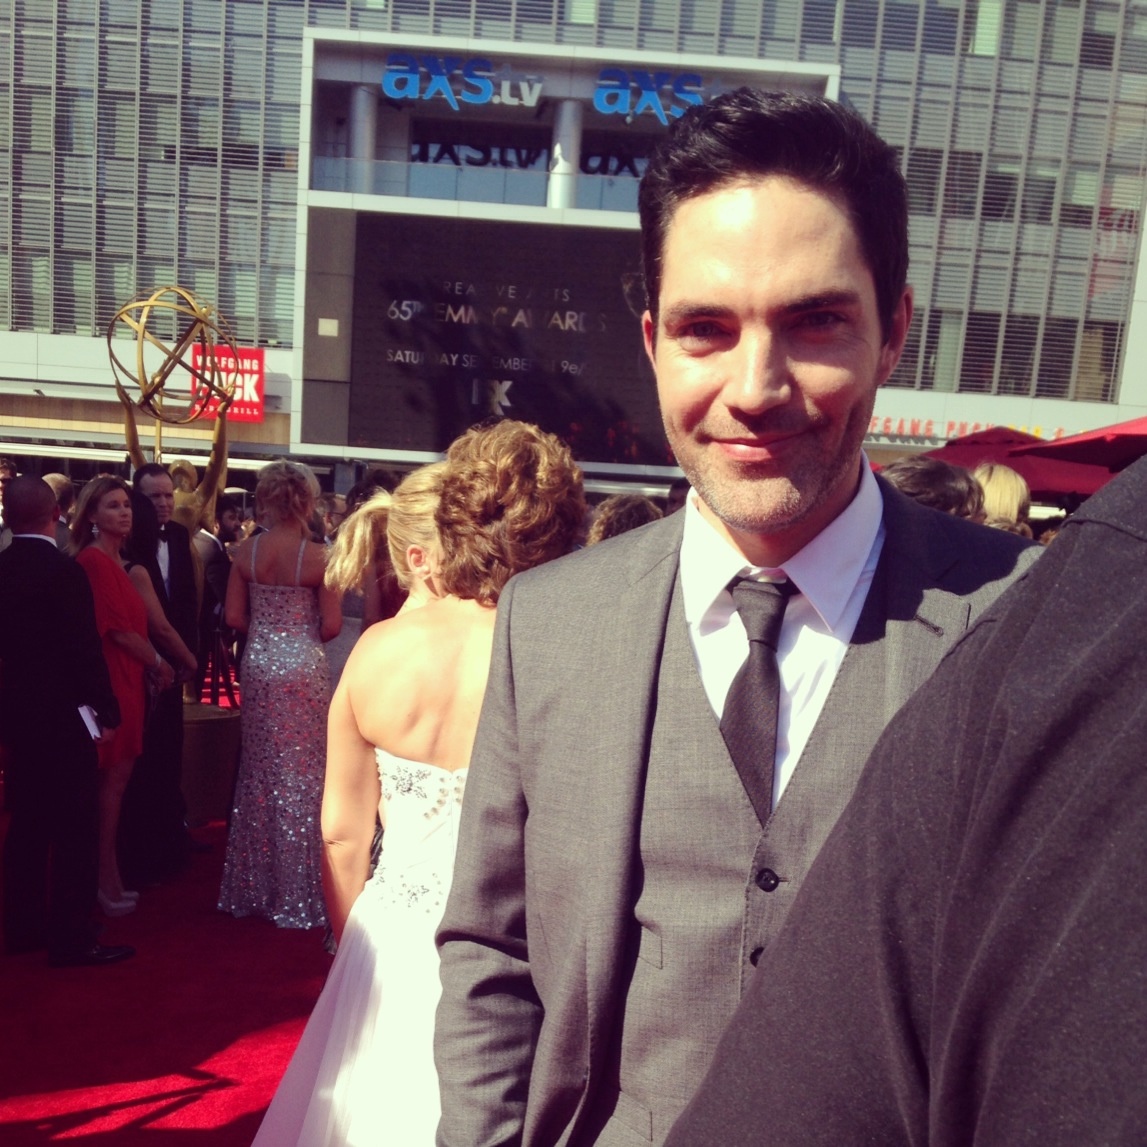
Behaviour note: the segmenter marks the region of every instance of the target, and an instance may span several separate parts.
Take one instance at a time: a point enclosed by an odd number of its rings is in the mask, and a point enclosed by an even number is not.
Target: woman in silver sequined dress
[[[282,927],[313,928],[327,923],[322,891],[320,814],[326,754],[326,719],[330,696],[330,681],[323,644],[338,634],[342,622],[339,595],[323,586],[326,547],[310,540],[309,524],[318,486],[308,470],[290,462],[275,462],[261,470],[256,491],[257,516],[265,529],[242,544],[234,556],[225,605],[226,623],[248,635],[242,663],[241,756],[218,907],[237,916],[262,915]]]

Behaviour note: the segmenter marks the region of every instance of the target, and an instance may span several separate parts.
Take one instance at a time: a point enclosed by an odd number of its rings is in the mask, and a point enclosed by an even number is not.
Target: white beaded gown
[[[439,1090],[433,1059],[433,1032],[440,987],[434,934],[442,916],[451,879],[467,768],[453,771],[409,761],[376,748],[386,825],[380,862],[352,909],[326,983],[254,1142],[254,1147],[378,1147],[433,1147],[440,1111]]]
[[[251,550],[250,621],[241,674],[241,754],[218,907],[236,916],[259,915],[282,927],[308,928],[327,924],[321,884],[321,806],[326,754],[326,721],[330,700],[330,677],[320,632],[317,589],[298,584],[306,542],[301,542],[293,586],[258,584],[254,572],[258,535]]]

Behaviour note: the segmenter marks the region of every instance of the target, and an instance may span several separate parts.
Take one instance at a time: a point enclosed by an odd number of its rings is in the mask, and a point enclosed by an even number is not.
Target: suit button
[[[758,947],[753,949],[749,956],[749,960],[752,966],[756,967],[758,964],[764,952],[764,947]]]
[[[761,891],[772,892],[778,887],[781,881],[778,875],[772,870],[768,868],[764,868],[757,873],[756,882]]]

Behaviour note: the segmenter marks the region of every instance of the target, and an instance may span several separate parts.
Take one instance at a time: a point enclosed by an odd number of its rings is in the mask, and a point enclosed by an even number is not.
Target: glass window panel
[[[965,51],[969,56],[994,57],[999,52],[1004,6],[1003,0],[974,0],[966,6],[965,25]]]
[[[61,92],[57,94],[56,115],[56,151],[72,154],[90,154],[94,151],[95,133],[95,103],[92,93],[67,93]]]
[[[879,0],[844,0],[844,7],[841,32],[842,43],[847,46],[862,47],[875,47],[879,8]]]
[[[1104,322],[1090,321],[1084,323],[1081,339],[1075,391],[1073,398],[1078,401],[1112,401],[1114,396],[1114,384],[1123,333],[1123,324],[1119,322]]]
[[[293,266],[294,262],[296,237],[295,232],[295,218],[291,217],[269,217],[264,220],[263,241],[263,259],[266,263]]]
[[[15,163],[16,178],[22,187],[50,187],[53,169],[52,156],[48,153],[36,153],[28,152],[23,154],[17,153]]]
[[[882,36],[882,46],[886,49],[894,49],[914,51],[916,46],[916,38],[919,15],[919,6],[915,3],[901,3],[886,3]]]
[[[140,45],[135,41],[114,40],[109,38],[103,40],[101,44],[102,65],[101,74],[101,85],[106,88],[133,91],[137,88],[140,62]]]
[[[1052,222],[1058,175],[1058,171],[1030,167],[1025,179],[1021,207],[1021,220],[1026,223],[1048,223]]]
[[[140,213],[139,246],[141,251],[151,254],[164,254],[169,255],[175,250],[176,236],[176,212],[174,204],[148,204]]]
[[[956,51],[959,22],[959,7],[950,3],[944,5],[936,0],[928,0],[925,6],[922,45],[924,52],[953,55]]]
[[[1009,164],[993,163],[986,174],[981,214],[983,219],[998,220],[1009,220],[1014,218],[1018,181],[1019,164]]]
[[[15,73],[17,81],[34,84],[46,84],[52,82],[54,77],[54,41],[48,36],[27,32],[16,39],[16,64]]]
[[[219,92],[221,80],[221,53],[217,44],[199,42],[184,48],[184,91],[193,96],[213,96]]]
[[[1001,318],[999,314],[983,312],[972,312],[968,318],[961,363],[959,391],[991,393],[995,364],[995,357]]]
[[[1041,26],[1041,6],[1038,0],[1017,0],[1012,4],[1007,6],[1003,42],[1003,54],[1010,59],[1029,60],[1034,59],[1036,46],[1038,45]]]
[[[20,195],[16,200],[14,208],[13,233],[15,242],[22,245],[47,247],[51,237],[51,212],[49,200]]]
[[[231,261],[245,262],[258,260],[259,256],[259,226],[257,218],[252,214],[235,211],[228,211],[224,219],[222,253],[224,258]]]
[[[936,210],[937,197],[943,154],[939,149],[925,148],[917,148],[909,150],[906,178],[908,188],[910,213],[919,214],[934,214]]]
[[[1044,53],[1045,58],[1056,63],[1074,64],[1078,56],[1081,19],[1079,6],[1058,4],[1049,5],[1045,26]]]
[[[60,68],[58,78],[63,85],[71,87],[95,88],[97,56],[94,40],[66,36],[60,47]]]
[[[913,315],[906,338],[903,352],[901,358],[887,384],[892,387],[915,388],[916,378],[921,346],[921,335],[923,327],[923,313],[918,309]]]
[[[805,0],[803,7],[803,18],[801,30],[801,43],[830,44],[835,43],[838,37],[837,21],[840,5],[837,0]]]
[[[953,392],[956,388],[956,381],[959,347],[963,324],[963,314],[958,311],[933,309],[929,315],[921,373],[921,388]]]
[[[979,179],[982,157],[981,153],[953,151],[949,154],[947,175],[945,180],[943,209],[945,214],[957,218],[969,218],[975,215],[976,203],[979,187]]]
[[[1069,394],[1075,349],[1075,342],[1078,324],[1076,319],[1050,317],[1046,319],[1041,344],[1036,393],[1038,397],[1066,398]]]
[[[142,89],[147,92],[174,93],[178,91],[180,76],[180,65],[178,45],[172,42],[162,42],[150,37],[142,44]]]
[[[1036,315],[1007,315],[1002,349],[997,390],[999,394],[1028,395],[1031,390],[1032,373],[1039,330],[1039,319]]]
[[[233,99],[244,100],[257,100],[262,97],[264,84],[263,76],[265,53],[260,49],[237,48],[228,52],[228,65],[225,75],[226,94]]]
[[[56,238],[58,245],[67,248],[78,248],[89,250],[93,247],[93,212],[91,203],[61,203],[57,210],[57,229]]]
[[[15,105],[13,111],[14,127],[14,143],[17,150],[51,152],[54,140],[54,131],[51,95],[49,89],[41,88],[16,87],[15,92]]]
[[[229,35],[251,35],[262,36],[264,32],[265,14],[265,5],[262,0],[231,0],[227,7],[227,27]]]

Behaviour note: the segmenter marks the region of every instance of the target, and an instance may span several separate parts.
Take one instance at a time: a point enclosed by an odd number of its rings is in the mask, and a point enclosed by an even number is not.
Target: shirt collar
[[[49,542],[55,547],[59,549],[56,537],[37,533],[24,533],[22,534],[14,534],[12,539],[21,538],[25,538],[36,539]]]
[[[859,580],[875,552],[882,527],[883,499],[867,459],[862,453],[862,471],[859,489],[851,502],[826,528],[777,569],[749,565],[739,550],[702,516],[692,490],[687,498],[680,561],[682,593],[686,620],[691,625],[699,625],[706,612],[735,576],[760,575],[791,578],[830,630],[835,629]]]

